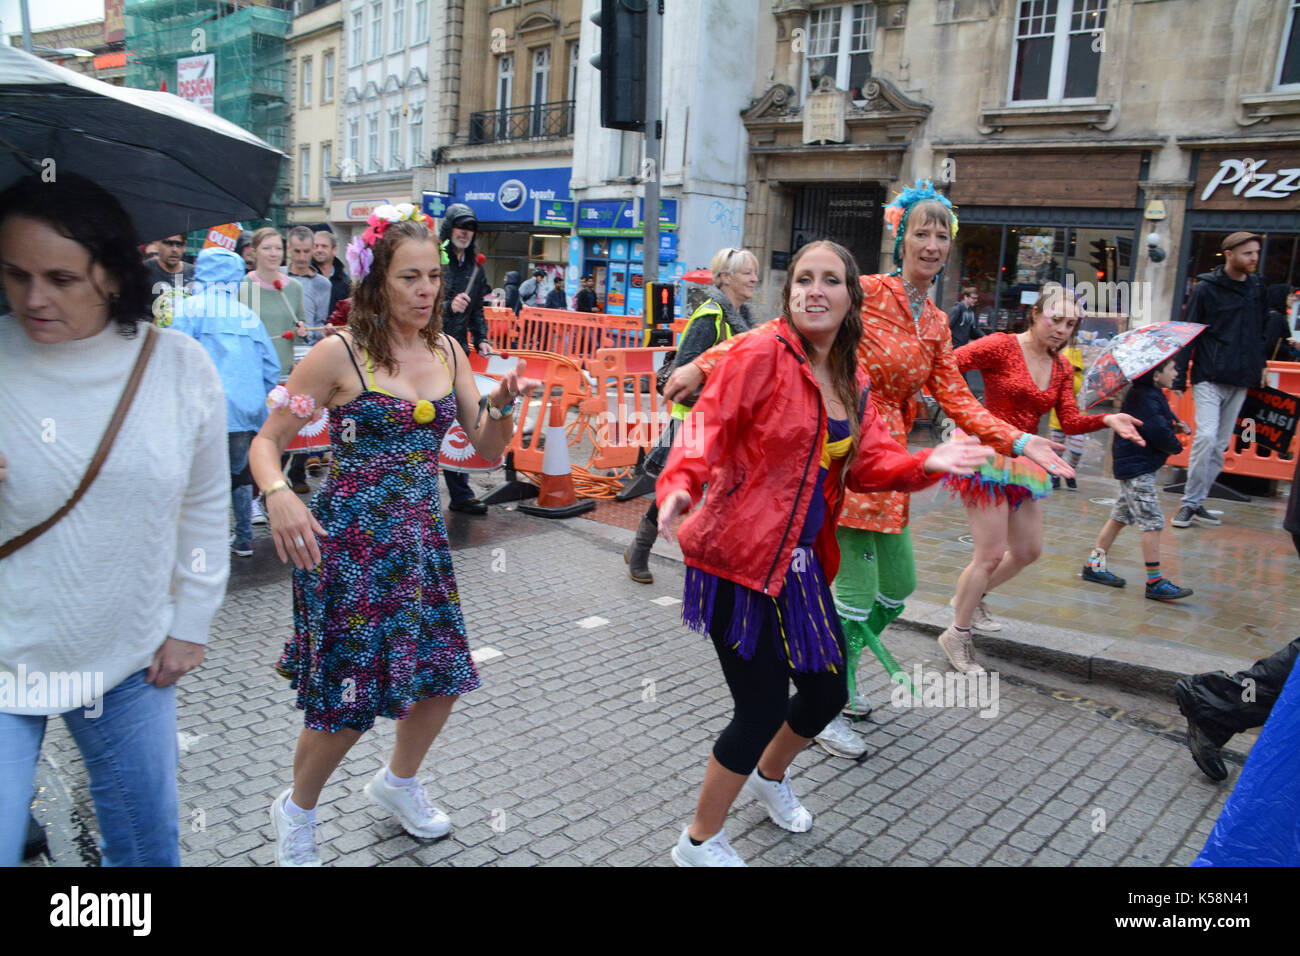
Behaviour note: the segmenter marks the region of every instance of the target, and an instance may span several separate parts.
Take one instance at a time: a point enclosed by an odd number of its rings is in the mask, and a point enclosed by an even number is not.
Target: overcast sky
[[[104,14],[103,0],[28,0],[32,32],[70,24],[102,19]],[[8,36],[12,34],[21,34],[21,17],[19,0],[0,0],[0,21],[5,43],[9,43]]]

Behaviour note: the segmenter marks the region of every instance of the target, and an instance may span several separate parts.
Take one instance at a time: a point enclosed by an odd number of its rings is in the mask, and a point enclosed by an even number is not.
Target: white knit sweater
[[[54,714],[84,705],[52,691],[62,673],[91,673],[105,692],[148,664],[166,636],[205,645],[212,618],[223,600],[229,569],[227,516],[230,482],[223,390],[213,363],[197,341],[164,329],[129,413],[97,479],[73,510],[36,540],[0,562],[0,713]],[[144,340],[144,326],[133,339],[120,335],[114,322],[91,338],[49,345],[32,342],[12,315],[0,315],[0,452],[8,459],[8,479],[0,482],[0,544],[57,512],[78,485],[104,432]]]

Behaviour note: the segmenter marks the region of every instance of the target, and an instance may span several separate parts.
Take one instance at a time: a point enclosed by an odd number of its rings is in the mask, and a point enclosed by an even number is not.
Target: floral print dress
[[[344,728],[370,730],[377,714],[397,720],[407,716],[410,705],[428,697],[463,694],[481,685],[470,655],[439,497],[439,447],[457,412],[454,391],[436,401],[409,402],[374,387],[372,365],[366,360],[369,381],[357,398],[328,412],[333,464],[327,481],[314,494],[310,509],[329,536],[319,541],[323,560],[318,568],[294,571],[294,632],[276,668],[297,691],[297,706],[305,712],[305,727],[332,732]]]

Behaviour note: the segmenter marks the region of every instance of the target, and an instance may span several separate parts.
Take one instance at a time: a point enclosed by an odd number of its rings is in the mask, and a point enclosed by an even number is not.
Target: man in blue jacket
[[[1220,471],[1247,388],[1263,386],[1266,359],[1263,330],[1266,317],[1265,288],[1257,276],[1260,248],[1259,235],[1236,231],[1222,241],[1224,263],[1211,272],[1198,275],[1183,320],[1208,326],[1178,357],[1178,370],[1174,388],[1181,391],[1186,387],[1188,360],[1196,413],[1196,424],[1181,509],[1170,524],[1183,529],[1194,522],[1213,527],[1222,523],[1202,505]]]
[[[276,351],[261,321],[254,312],[238,300],[239,287],[246,271],[243,259],[234,253],[214,246],[202,251],[195,262],[193,296],[184,299],[176,310],[172,327],[195,338],[211,356],[221,379],[226,399],[230,467],[235,531],[231,546],[236,555],[247,557],[252,554],[252,479],[244,479],[250,443],[268,416],[266,397],[279,381],[280,367]]]

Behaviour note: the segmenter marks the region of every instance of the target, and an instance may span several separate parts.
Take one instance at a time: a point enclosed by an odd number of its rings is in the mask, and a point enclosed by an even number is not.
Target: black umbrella
[[[48,177],[71,171],[95,181],[119,200],[130,216],[141,242],[238,220],[263,218],[269,206],[284,154],[242,128],[172,94],[113,86],[50,63],[12,47],[0,46],[0,189],[33,172]]]

